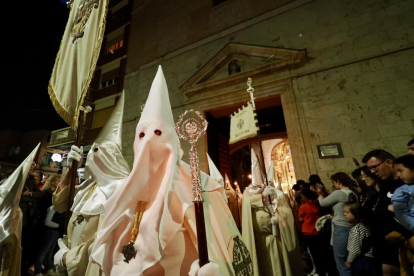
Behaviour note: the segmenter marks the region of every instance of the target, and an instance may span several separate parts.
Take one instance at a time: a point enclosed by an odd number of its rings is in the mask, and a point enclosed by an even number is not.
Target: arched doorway
[[[293,80],[290,74],[290,70],[305,66],[308,60],[306,50],[291,49],[231,43],[223,48],[217,55],[205,64],[190,78],[180,87],[188,101],[185,108],[192,108],[203,112],[209,124],[207,135],[200,138],[200,152],[204,147],[222,174],[227,173],[232,183],[236,181],[242,182],[242,176],[248,168],[241,168],[242,172],[236,172],[240,166],[229,161],[235,152],[257,142],[256,136],[234,144],[228,145],[230,122],[228,116],[235,112],[250,99],[250,94],[246,92],[246,82],[249,77],[253,80],[254,94],[259,126],[262,141],[279,138],[289,138],[295,164],[297,177],[302,178],[310,173],[310,165],[314,166],[313,160],[305,146],[304,134],[298,121],[299,111],[295,104]],[[207,161],[206,156],[200,155],[200,168],[207,170]],[[229,73],[229,66],[234,68],[234,60],[238,61],[240,68],[233,70]],[[187,150],[188,145],[183,145],[183,149]],[[244,156],[237,156],[237,161]]]

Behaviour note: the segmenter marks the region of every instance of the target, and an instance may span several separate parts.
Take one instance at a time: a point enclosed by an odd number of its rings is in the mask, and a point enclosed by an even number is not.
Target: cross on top
[[[248,87],[247,92],[252,93],[254,92],[254,88],[252,86],[252,79],[250,78],[249,77],[247,83]]]
[[[255,104],[254,100],[255,98],[253,96],[254,88],[252,86],[252,79],[250,78],[249,77],[247,81],[247,85],[248,87],[247,92],[250,93],[252,105],[255,109]]]

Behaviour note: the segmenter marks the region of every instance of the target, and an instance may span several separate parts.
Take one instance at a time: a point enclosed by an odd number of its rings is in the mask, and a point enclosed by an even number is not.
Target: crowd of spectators
[[[36,162],[33,162],[24,186],[19,205],[23,215],[22,222],[22,258],[21,267],[22,275],[44,275],[53,276],[57,274],[54,272],[53,257],[57,250],[57,242],[58,238],[63,236],[65,217],[65,213],[61,214],[54,212],[52,204],[52,195],[60,181],[61,176],[57,174],[47,176],[42,174],[42,172],[35,170]]]
[[[330,190],[316,174],[310,176],[308,181],[300,180],[293,187],[296,202],[299,206],[297,215],[300,223],[301,233],[311,257],[314,269],[309,275],[372,276],[380,275],[391,276],[414,276],[414,140],[408,143],[408,154],[397,158],[387,151],[379,149],[368,152],[362,159],[363,167],[356,162],[357,167],[352,173],[338,172],[329,177],[333,185]],[[60,175],[45,176],[35,169],[37,163],[33,162],[22,193],[19,205],[23,213],[22,230],[22,275],[56,275],[53,269],[53,257],[57,249],[57,241],[64,233],[65,213],[61,214],[55,212],[52,203],[52,195],[60,181]]]
[[[365,154],[362,160],[363,167],[356,162],[357,168],[351,173],[352,177],[344,172],[339,172],[329,176],[333,186],[330,192],[317,175],[311,175],[307,182],[299,179],[294,186],[296,203],[300,205],[298,216],[301,223],[301,231],[312,258],[314,269],[309,275],[372,276],[378,275],[393,276],[405,276],[414,275],[414,139],[409,142],[407,155],[396,158],[390,153],[381,149],[373,150]]]

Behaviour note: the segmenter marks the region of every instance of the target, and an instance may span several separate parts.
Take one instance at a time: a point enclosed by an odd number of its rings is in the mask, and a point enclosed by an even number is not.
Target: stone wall
[[[306,66],[287,72],[276,73],[268,78],[288,77],[290,84],[281,95],[297,178],[307,178],[310,173],[317,173],[329,184],[328,175],[338,171],[350,172],[353,168],[352,156],[360,160],[364,153],[375,148],[383,148],[399,156],[405,152],[406,144],[414,133],[414,21],[412,17],[414,9],[414,1],[394,0],[385,1],[373,0],[355,1],[333,0],[298,0],[258,16],[179,49],[158,57],[127,74],[125,81],[126,99],[124,133],[124,154],[131,164],[133,157],[132,146],[141,106],[145,101],[158,65],[162,65],[166,77],[175,118],[187,108],[204,110],[212,107],[236,103],[249,98],[243,90],[227,91],[223,89],[217,92],[217,96],[196,95],[188,99],[179,88],[230,41],[239,43],[307,50],[308,60]],[[341,143],[345,157],[336,159],[318,159],[316,144]],[[140,20],[134,13],[131,28],[131,41],[143,39],[136,33]],[[128,61],[138,58],[139,47],[128,52]],[[257,97],[264,97],[272,91],[257,91]],[[205,161],[202,157],[202,168]]]
[[[157,58],[167,55],[172,52],[185,46],[193,44],[207,37],[214,35],[220,37],[222,32],[228,28],[238,24],[293,1],[293,0],[246,0],[228,0],[217,6],[213,7],[213,0],[207,0],[188,1],[176,0],[150,0],[152,1],[135,0],[133,10],[131,36],[137,39],[131,39],[129,45],[128,55],[134,55],[135,59],[129,59],[127,66],[127,73],[137,70],[140,66]],[[229,40],[233,39],[230,35]]]
[[[331,174],[340,171],[350,172],[354,168],[352,157],[357,158],[360,162],[365,153],[372,149],[381,148],[387,150],[397,156],[405,154],[407,142],[413,137],[414,109],[414,59],[414,50],[409,50],[339,67],[334,69],[298,78],[296,95],[302,109],[301,119],[306,127],[316,171],[326,177]],[[326,159],[319,160],[316,145],[329,143],[340,142],[344,153],[344,158]]]

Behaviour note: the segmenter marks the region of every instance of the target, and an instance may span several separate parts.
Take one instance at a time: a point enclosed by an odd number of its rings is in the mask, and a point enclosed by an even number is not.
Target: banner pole
[[[266,182],[266,185],[269,186],[266,169],[265,168],[264,158],[262,146],[262,142],[260,133],[260,129],[257,124],[257,132],[259,143],[261,160],[262,162],[262,172],[264,173]],[[247,83],[248,87],[247,92],[251,93],[250,94],[252,105],[256,114],[256,118],[257,116],[257,114],[255,104],[255,99],[253,95],[254,91],[254,89],[252,86],[252,79],[250,78],[249,77]],[[269,200],[271,203],[270,199],[270,195],[269,198]]]
[[[65,223],[64,234],[67,234],[67,229],[71,215],[72,214],[71,209],[73,202],[74,197],[76,180],[77,172],[78,161],[74,160],[73,160],[71,168],[72,168],[71,172],[69,196],[68,201],[66,213],[66,218]],[[75,143],[73,144],[79,148],[81,143],[82,129],[84,116],[85,112],[81,109],[79,114],[78,121],[78,126],[76,132]]]
[[[265,180],[266,186],[269,186],[269,184],[266,170],[264,160],[264,156],[263,152],[262,143],[259,126],[257,124],[257,133],[259,142],[260,154],[262,163],[262,167],[261,168],[263,173],[265,177]],[[249,77],[247,83],[248,87],[247,92],[251,93],[250,94],[252,105],[256,114],[256,118],[257,116],[257,114],[255,104],[255,99],[253,95],[254,91],[254,89],[252,86],[252,79],[250,78]],[[271,206],[272,204],[272,202],[270,194],[268,197],[269,203]],[[259,161],[259,165],[260,167],[260,163]]]

